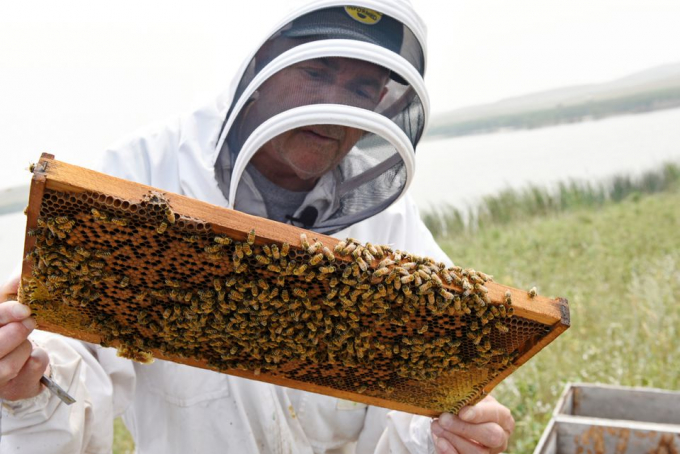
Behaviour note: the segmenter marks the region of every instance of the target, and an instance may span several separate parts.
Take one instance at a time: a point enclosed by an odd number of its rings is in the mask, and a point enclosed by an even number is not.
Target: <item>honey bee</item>
[[[166,218],[169,224],[175,224],[176,220],[174,211],[171,209],[169,205],[165,205],[165,212]]]
[[[275,260],[279,260],[280,258],[280,252],[278,246],[275,244],[274,244],[269,248],[271,252],[271,258],[272,256]]]
[[[129,278],[128,276],[124,276],[119,283],[120,286],[124,288],[128,286],[129,284]]]
[[[505,303],[509,305],[513,304],[512,303],[512,295],[509,289],[505,292],[504,299]]]
[[[453,283],[453,278],[449,272],[445,270],[441,272],[441,275],[449,286],[450,285]]]
[[[395,265],[395,261],[389,258],[384,258],[378,265],[379,270],[381,268],[387,267]]]
[[[247,243],[250,247],[251,246],[254,244],[256,236],[255,231],[255,229],[251,229],[247,236]]]
[[[298,288],[294,288],[292,292],[294,296],[298,297],[299,298],[306,298],[307,296],[307,292],[302,289]]]
[[[270,259],[265,256],[259,255],[258,253],[255,258],[258,263],[262,265],[268,265],[271,263]]]
[[[91,254],[90,253],[90,252],[80,246],[76,246],[74,249],[75,252],[81,256],[87,258],[89,258]]]
[[[356,290],[351,293],[353,294],[350,294],[350,297],[354,302],[356,299],[355,293],[357,296],[360,295],[362,300],[366,300],[368,299],[375,294],[376,291],[374,289],[370,289],[364,292]]]
[[[267,267],[268,270],[273,272],[275,273],[279,273],[283,270],[282,269],[279,265],[273,264],[269,264]]]
[[[382,277],[390,273],[390,269],[386,267],[380,267],[382,268],[378,268],[373,274],[374,277]]]
[[[105,258],[110,257],[112,253],[110,251],[104,250],[99,250],[94,252],[95,257],[101,258]]]
[[[537,291],[536,287],[532,287],[528,292],[528,296],[531,298],[533,298],[537,296]]]
[[[281,256],[285,258],[286,257],[288,256],[289,250],[289,243],[285,242],[282,245],[281,252]]]
[[[329,281],[329,287],[332,288],[336,287],[337,286],[339,282],[337,278],[338,277],[333,276]]]
[[[169,279],[165,279],[165,285],[169,287],[175,288],[179,288],[180,286],[180,282],[175,280]]]
[[[126,219],[122,218],[113,217],[112,219],[111,217],[111,223],[112,223],[119,226],[123,226],[123,227],[128,225],[128,221]]]
[[[441,288],[443,286],[443,282],[441,280],[438,275],[433,273],[431,276],[431,278],[437,288]]]
[[[242,249],[246,256],[250,257],[253,253],[253,251],[249,243],[242,243]]]
[[[330,263],[331,261],[331,263],[335,261],[335,256],[331,250],[327,247],[323,246],[322,251],[323,254]]]
[[[97,269],[102,269],[105,265],[105,263],[101,261],[91,261],[89,264],[90,267]]]
[[[347,245],[346,242],[342,241],[341,241],[335,246],[334,251],[334,252],[340,255],[346,255],[344,252],[345,249]]]
[[[406,276],[403,276],[400,280],[401,283],[403,284],[407,284],[414,281],[415,279],[415,275],[410,274]]]
[[[367,271],[368,267],[367,263],[360,257],[357,257],[356,259],[356,263],[363,272]]]
[[[349,278],[350,274],[352,273],[352,269],[351,266],[346,266],[342,274],[342,278],[345,279]]]
[[[195,243],[198,241],[199,237],[196,235],[187,235],[182,238],[184,242],[191,243]]]
[[[485,282],[489,281],[493,281],[493,277],[492,275],[488,275],[480,271],[477,271],[477,275]]]
[[[156,231],[158,234],[162,234],[167,230],[168,224],[165,222],[161,222],[161,224],[157,227]]]
[[[309,265],[314,266],[318,265],[323,259],[324,257],[325,256],[321,253],[314,255],[309,261]],[[319,244],[321,243],[316,243]]]
[[[507,316],[507,310],[505,306],[502,305],[498,307],[498,311],[499,311],[501,317],[504,318]]]
[[[301,245],[303,249],[308,250],[310,246],[306,235],[305,233],[301,233],[300,236]]]
[[[323,244],[321,242],[317,241],[314,244],[310,245],[307,249],[307,253],[311,255],[316,254],[323,246]]]
[[[496,321],[494,325],[498,330],[504,333],[507,333],[509,330],[509,328],[501,322],[500,321]]]
[[[232,239],[228,237],[227,237],[218,236],[214,237],[214,242],[218,244],[223,246],[227,246],[231,244],[232,243]]]
[[[244,297],[243,294],[236,290],[231,290],[229,293],[230,300],[231,299],[238,301],[243,301]]]
[[[475,283],[474,288],[475,290],[480,291],[484,293],[488,293],[488,289],[482,285],[478,283]]]
[[[350,307],[354,306],[355,302],[343,295],[340,295],[339,298],[344,307]]]
[[[334,266],[322,266],[318,269],[321,274],[331,274],[335,273],[336,269]]]
[[[299,276],[303,274],[306,270],[307,268],[307,264],[301,264],[293,270],[293,274],[297,276]]]
[[[213,254],[218,252],[221,250],[221,246],[219,245],[209,245],[204,247],[204,251],[209,254]]]

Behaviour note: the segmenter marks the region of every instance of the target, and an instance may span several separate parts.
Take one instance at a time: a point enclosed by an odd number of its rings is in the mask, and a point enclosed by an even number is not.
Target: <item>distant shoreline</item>
[[[491,112],[485,115],[474,118],[457,120],[449,122],[440,122],[431,126],[425,138],[427,140],[487,134],[511,130],[527,130],[563,124],[569,124],[606,118],[621,115],[643,113],[680,108],[680,87],[669,88],[644,92],[615,98],[594,100],[569,105],[563,104],[557,104],[551,108],[542,108],[495,115]]]

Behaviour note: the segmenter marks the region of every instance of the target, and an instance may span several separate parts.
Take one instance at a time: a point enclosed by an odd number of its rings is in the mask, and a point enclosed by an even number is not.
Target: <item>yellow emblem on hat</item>
[[[369,25],[373,25],[379,22],[382,17],[382,13],[366,8],[361,7],[345,6],[345,10],[348,15],[359,22]]]

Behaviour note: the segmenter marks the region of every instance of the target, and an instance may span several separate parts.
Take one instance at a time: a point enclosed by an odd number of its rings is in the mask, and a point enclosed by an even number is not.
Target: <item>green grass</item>
[[[535,285],[542,295],[568,298],[571,315],[571,328],[496,388],[495,396],[511,409],[518,424],[509,453],[527,453],[532,451],[547,423],[561,390],[568,381],[592,382],[673,389],[680,389],[680,327],[680,189],[670,184],[665,192],[649,195],[633,192],[614,203],[604,201],[551,212],[551,216],[534,215],[510,221],[488,222],[473,231],[461,231],[440,240],[440,245],[458,265],[482,270],[495,275],[495,280],[506,285],[527,289]]]
[[[126,428],[121,418],[116,418],[114,422],[114,433],[113,454],[131,454],[134,452],[135,446],[134,442],[129,432]]]
[[[496,195],[484,197],[478,206],[466,211],[447,206],[423,214],[423,219],[432,233],[439,238],[470,234],[494,225],[502,225],[524,221],[529,218],[553,215],[580,208],[599,208],[609,203],[622,201],[628,197],[670,191],[680,188],[680,164],[668,163],[660,168],[645,173],[637,178],[626,176],[618,176],[600,183],[593,183],[574,181],[559,183],[555,190],[549,191],[541,187],[531,186],[522,190],[505,190]]]

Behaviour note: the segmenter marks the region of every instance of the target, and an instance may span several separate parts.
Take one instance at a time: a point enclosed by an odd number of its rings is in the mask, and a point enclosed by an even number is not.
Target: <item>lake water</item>
[[[496,193],[504,188],[521,188],[530,184],[549,187],[557,182],[571,179],[597,181],[619,174],[636,175],[659,166],[663,162],[680,162],[680,108],[644,114],[623,116],[595,121],[536,129],[427,141],[419,145],[416,161],[416,176],[410,190],[419,206],[425,210],[447,204],[462,208],[476,204],[482,196]]]
[[[509,187],[520,188],[529,184],[550,186],[556,182],[572,179],[596,181],[618,174],[637,174],[669,161],[680,162],[680,109],[645,114],[617,117],[598,121],[523,131],[507,132],[423,142],[418,149],[415,180],[410,190],[422,210],[447,203],[459,207],[474,205],[481,196],[495,193]],[[3,254],[0,260],[0,281],[4,280],[18,265],[21,260],[26,218],[19,212],[0,216],[0,248]]]

